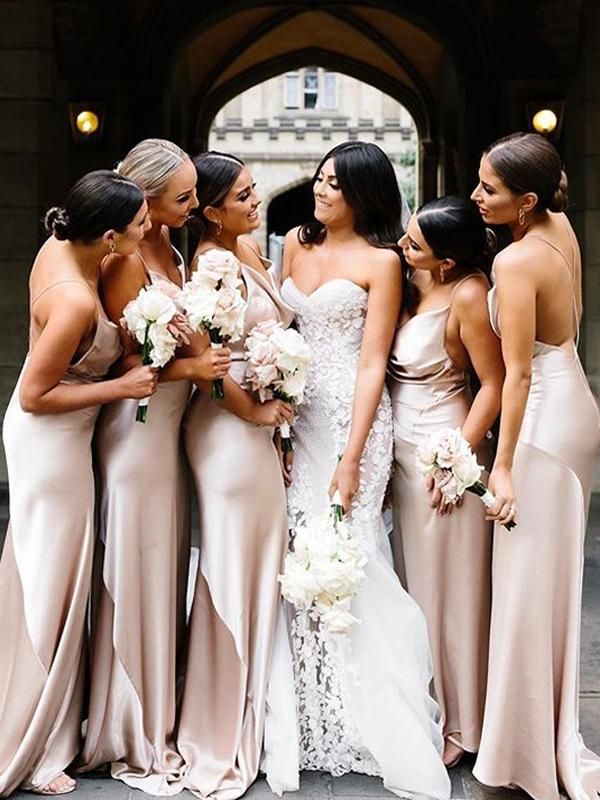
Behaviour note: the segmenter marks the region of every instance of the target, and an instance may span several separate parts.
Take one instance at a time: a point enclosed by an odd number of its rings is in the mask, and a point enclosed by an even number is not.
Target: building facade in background
[[[413,209],[416,199],[418,138],[415,124],[410,114],[399,102],[375,88],[344,74],[309,65],[299,70],[290,71],[250,88],[227,103],[218,113],[211,127],[209,145],[211,149],[232,153],[244,160],[253,176],[262,199],[262,225],[257,235],[262,247],[273,257],[280,237],[292,227],[310,220],[313,206],[310,180],[321,157],[336,144],[349,140],[362,140],[376,143],[388,154],[394,165],[402,191],[409,206]]]

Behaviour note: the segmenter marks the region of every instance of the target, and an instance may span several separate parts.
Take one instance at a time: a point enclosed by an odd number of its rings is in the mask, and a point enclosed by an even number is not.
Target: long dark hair
[[[438,259],[452,259],[460,269],[467,273],[481,271],[489,279],[494,252],[495,236],[485,225],[477,206],[473,201],[456,196],[445,196],[424,204],[417,211],[415,216],[424,239]],[[419,300],[419,294],[416,286],[411,281],[404,305],[410,313],[414,313]]]
[[[68,193],[64,207],[53,207],[45,214],[44,223],[47,232],[60,240],[79,241],[90,243],[99,238],[110,229],[122,233],[132,221],[144,202],[144,193],[136,183],[110,170],[98,170],[86,174],[75,183]]]
[[[204,214],[204,209],[209,206],[217,208],[222,204],[226,196],[237,179],[245,163],[235,156],[217,151],[209,151],[196,155],[193,160],[197,175],[197,184],[196,189],[199,206],[192,211],[188,220],[188,224],[193,233],[202,241],[207,237],[211,224]]]
[[[397,243],[403,234],[401,196],[393,166],[385,153],[377,145],[360,141],[342,143],[333,148],[323,157],[316,170],[312,180],[313,186],[327,160],[334,159],[336,179],[345,201],[353,211],[355,232],[373,246],[391,249],[400,254]],[[326,232],[325,224],[314,219],[300,228],[298,235],[301,244],[319,244],[324,240]]]
[[[519,195],[532,192],[537,195],[539,209],[557,212],[564,211],[568,206],[568,182],[566,174],[562,168],[561,158],[553,144],[540,134],[528,133],[515,133],[495,141],[483,154],[487,157],[493,170],[512,193]]]

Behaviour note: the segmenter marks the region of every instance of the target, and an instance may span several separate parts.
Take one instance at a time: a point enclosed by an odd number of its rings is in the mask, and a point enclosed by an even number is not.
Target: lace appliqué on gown
[[[292,533],[308,516],[324,512],[329,502],[327,491],[339,456],[343,453],[350,432],[357,367],[367,308],[367,292],[347,279],[327,282],[306,298],[290,280],[286,286],[286,299],[296,307],[298,328],[310,344],[312,356],[303,405],[299,408],[294,428],[296,441],[292,483],[288,496],[288,509]],[[323,629],[305,611],[295,614],[290,627],[297,703],[301,769],[324,770],[338,776],[351,771],[372,775],[382,775],[379,765],[360,741],[359,733],[345,702],[352,682],[361,680],[352,667],[351,637],[333,634]],[[360,461],[360,487],[347,518],[352,531],[361,538],[367,554],[377,548],[382,531],[381,508],[392,460],[392,417],[389,396],[385,390]]]

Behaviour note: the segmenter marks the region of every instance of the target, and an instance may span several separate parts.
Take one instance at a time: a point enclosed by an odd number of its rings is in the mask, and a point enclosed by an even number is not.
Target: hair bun
[[[565,172],[562,169],[559,184],[552,197],[548,206],[549,210],[556,212],[562,212],[566,210],[568,206],[568,180]]]
[[[70,222],[68,214],[64,208],[57,207],[53,207],[45,214],[44,225],[48,234],[53,235],[59,240],[64,240],[69,238],[69,234]]]

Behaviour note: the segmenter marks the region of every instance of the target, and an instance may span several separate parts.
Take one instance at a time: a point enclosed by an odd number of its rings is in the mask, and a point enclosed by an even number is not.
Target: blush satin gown
[[[517,502],[517,527],[510,533],[500,526],[495,527],[488,685],[481,744],[473,775],[487,785],[514,785],[522,788],[536,800],[558,800],[561,790],[572,800],[595,800],[600,789],[600,758],[586,748],[579,732],[579,663],[584,541],[595,462],[600,441],[600,416],[577,353],[573,339],[559,347],[535,341],[531,384],[514,460],[513,473]],[[500,336],[496,296],[493,288],[489,295],[491,322]],[[572,275],[574,267],[552,243],[543,241],[560,253]],[[564,300],[574,305],[574,296]]]
[[[435,696],[442,710],[444,736],[465,750],[475,752],[479,746],[486,686],[491,589],[492,524],[485,521],[485,508],[478,498],[467,492],[463,505],[448,516],[440,517],[430,505],[423,476],[418,473],[415,461],[416,449],[424,439],[442,429],[462,427],[472,403],[468,373],[455,366],[445,350],[446,331],[453,295],[464,280],[483,278],[471,274],[455,285],[448,306],[418,314],[407,320],[397,331],[388,366],[394,422],[393,516],[394,520],[393,545],[396,569],[404,586],[420,606],[426,617],[433,662]],[[479,464],[487,462],[482,448],[478,455]]]
[[[284,484],[273,439],[273,428],[254,426],[226,410],[199,391],[192,400],[185,435],[188,456],[197,491],[200,519],[200,559],[190,620],[185,684],[177,743],[188,769],[184,785],[199,797],[232,800],[244,794],[257,775],[263,738],[266,688],[270,666],[279,590],[277,578],[282,568],[288,530]],[[245,380],[244,339],[256,323],[269,319],[279,319],[288,326],[294,315],[281,299],[272,268],[267,276],[241,263],[241,274],[247,289],[247,308],[243,339],[231,345],[233,364],[229,375],[241,385]]]
[[[450,798],[450,782],[441,758],[443,746],[439,708],[429,694],[431,663],[425,620],[415,601],[405,592],[393,570],[390,546],[380,512],[392,462],[392,415],[389,395],[385,387],[361,456],[359,488],[347,517],[351,530],[360,536],[367,558],[366,583],[352,600],[351,612],[361,621],[343,635],[329,632],[310,620],[308,613],[287,605],[289,627],[280,616],[269,691],[263,767],[272,790],[278,794],[299,788],[299,770],[322,770],[337,776],[353,771],[382,777],[385,787],[402,798]],[[305,520],[329,510],[328,487],[350,432],[358,364],[368,305],[368,292],[348,279],[331,279],[306,296],[289,277],[282,286],[283,298],[295,309],[297,325],[312,350],[304,403],[298,407],[295,424],[295,452],[288,504],[291,531]]]
[[[86,613],[91,576],[94,541],[94,483],[91,442],[99,405],[54,415],[23,412],[18,398],[22,372],[4,418],[3,434],[10,486],[10,520],[0,568],[0,796],[7,796],[17,788],[41,789],[69,766],[79,752],[84,682]],[[68,369],[61,382],[69,385],[101,380],[121,353],[118,331],[99,309],[96,331],[90,348]]]
[[[174,740],[176,704],[176,661],[185,623],[185,597],[190,539],[186,467],[180,431],[191,388],[188,380],[160,383],[149,404],[146,424],[134,421],[138,400],[123,400],[106,405],[99,416],[95,439],[99,492],[99,537],[93,597],[89,715],[80,768],[85,771],[109,762],[112,777],[152,795],[171,795],[181,791],[183,762],[176,750]],[[165,277],[146,268],[147,284],[171,283]],[[177,252],[181,282],[185,281],[185,265]]]

